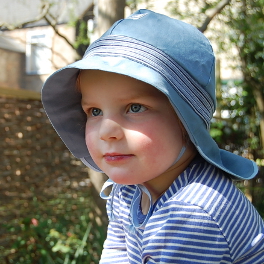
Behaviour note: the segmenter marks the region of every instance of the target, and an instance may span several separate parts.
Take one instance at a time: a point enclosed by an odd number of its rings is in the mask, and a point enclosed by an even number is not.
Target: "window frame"
[[[33,30],[28,32],[27,31],[26,53],[26,73],[29,75],[37,75],[48,74],[51,72],[52,66],[51,60],[52,58],[51,42],[51,38],[49,35],[47,30]],[[39,44],[44,46],[38,48],[37,46]],[[37,58],[37,54],[41,54],[39,58]],[[38,66],[39,64],[43,64],[43,66],[39,67]],[[33,49],[35,45],[35,51]],[[32,54],[34,51],[35,53],[36,54]]]

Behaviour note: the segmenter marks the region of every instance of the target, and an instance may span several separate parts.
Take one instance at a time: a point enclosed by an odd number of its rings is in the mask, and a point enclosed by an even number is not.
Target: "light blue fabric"
[[[136,226],[134,219],[138,205],[135,201],[139,191],[138,186],[133,185],[121,187],[107,203],[108,213],[112,212],[115,217],[109,224],[107,238],[105,242],[100,264],[122,263],[139,264],[143,263],[150,264],[164,263],[191,264],[264,264],[264,246],[263,231],[264,225],[263,221],[253,206],[246,198],[234,185],[228,176],[212,165],[204,161],[201,157],[197,157],[173,183],[158,201],[147,221],[143,226]],[[127,228],[133,224],[135,228]],[[130,211],[133,206],[133,212]]]
[[[215,60],[212,48],[206,37],[194,27],[188,24],[148,10],[139,10],[128,18],[117,22],[98,40],[93,43],[87,50],[84,58],[57,71],[45,83],[42,90],[42,99],[45,110],[52,124],[59,135],[74,156],[78,158],[89,167],[97,171],[101,171],[92,159],[85,143],[85,130],[86,116],[81,107],[81,95],[76,88],[76,80],[80,70],[85,69],[93,69],[123,74],[147,83],[162,91],[168,98],[185,128],[192,142],[202,157],[210,163],[228,173],[235,179],[251,179],[258,173],[257,165],[252,161],[218,148],[217,144],[211,137],[209,131],[209,123],[215,108]]]
[[[155,205],[153,204],[151,195],[147,188],[143,185],[142,184],[138,184],[137,186],[136,184],[136,190],[133,197],[131,205],[130,213],[132,221],[131,224],[126,226],[126,229],[130,230],[130,232],[135,232],[136,229],[140,228],[144,228],[149,219],[152,214]],[[120,190],[120,188],[124,185],[117,184],[113,181],[109,178],[103,185],[100,194],[101,199],[110,200],[111,205],[109,207],[110,209],[108,210],[109,218],[110,220],[114,220],[113,209],[113,198]],[[149,199],[149,208],[147,213],[144,218],[143,222],[139,221],[138,216],[138,209],[140,206],[143,191],[146,194]],[[174,162],[173,165],[177,163],[178,160],[182,157],[186,150],[186,146],[183,146],[180,151],[179,155],[178,156]],[[105,195],[104,191],[110,187],[112,187],[112,189],[109,195]]]
[[[42,90],[42,99],[45,110],[53,126],[70,151],[85,164],[94,170],[101,171],[91,157],[85,142],[85,131],[86,115],[81,108],[81,95],[76,88],[76,81],[80,70],[91,69],[112,72],[129,76],[152,85],[166,95],[185,128],[193,144],[202,157],[200,161],[191,164],[173,183],[153,207],[152,200],[147,214],[143,221],[137,218],[142,191],[151,199],[149,192],[141,185],[133,185],[125,186],[116,184],[109,180],[104,187],[114,186],[108,198],[102,191],[101,198],[108,199],[107,208],[110,221],[101,261],[102,264],[121,263],[137,264],[141,263],[214,264],[264,264],[263,222],[255,209],[240,191],[234,186],[230,177],[237,179],[252,179],[259,170],[254,162],[226,151],[219,149],[209,132],[209,123],[215,108],[215,58],[210,43],[203,34],[191,25],[148,10],[139,10],[128,18],[117,22],[97,41],[88,48],[84,58],[57,71],[45,83]],[[179,156],[184,152],[183,148]]]
[[[106,56],[128,58],[146,66],[147,67],[152,69],[159,73],[181,96],[203,120],[208,128],[215,109],[214,102],[208,93],[190,76],[188,72],[172,59],[163,51],[147,43],[127,37],[116,35],[110,35],[95,41],[87,50],[83,59],[87,59],[94,56]]]
[[[186,150],[186,146],[184,145],[181,149],[179,155],[178,156],[172,165],[176,164],[184,154]]]

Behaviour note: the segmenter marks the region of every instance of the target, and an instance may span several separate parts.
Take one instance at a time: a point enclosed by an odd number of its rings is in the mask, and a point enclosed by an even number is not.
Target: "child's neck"
[[[147,182],[143,183],[143,185],[147,188],[151,195],[153,204],[162,196],[175,180],[186,168],[190,163],[196,155],[197,153],[193,146],[191,146],[187,148],[185,153],[181,159],[175,164],[162,174],[155,178]],[[147,213],[149,208],[150,202],[148,197],[143,191],[141,202],[142,213],[145,214]]]

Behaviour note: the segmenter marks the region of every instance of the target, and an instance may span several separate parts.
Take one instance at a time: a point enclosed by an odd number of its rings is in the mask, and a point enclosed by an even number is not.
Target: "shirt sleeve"
[[[127,254],[124,231],[122,227],[118,221],[110,221],[107,232],[107,237],[104,243],[104,248],[102,252],[100,263],[101,264],[122,263],[127,264],[129,263]]]
[[[263,264],[264,262],[264,231],[263,229],[262,233],[259,233],[254,240],[250,247],[245,254],[244,254],[237,260],[232,263],[235,264]]]
[[[109,224],[107,230],[107,237],[105,241],[100,261],[99,264],[111,264],[120,263],[127,264],[129,263],[126,244],[125,233],[123,229],[123,226],[120,221],[119,212],[120,204],[119,193],[118,191],[113,193],[113,197],[107,201],[107,205],[106,206],[109,219]]]

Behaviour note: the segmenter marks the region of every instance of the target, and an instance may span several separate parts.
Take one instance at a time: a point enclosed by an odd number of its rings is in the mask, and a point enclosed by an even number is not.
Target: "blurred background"
[[[56,70],[81,58],[89,44],[100,36],[116,21],[125,17],[140,8],[147,8],[193,24],[211,40],[217,59],[217,107],[211,127],[211,134],[220,147],[255,161],[259,167],[259,175],[253,180],[236,182],[237,186],[242,190],[264,218],[263,148],[264,139],[264,0],[126,0],[0,0],[0,119],[1,137],[0,184],[0,264],[49,264],[58,263],[69,264],[98,263],[106,233],[107,220],[104,201],[100,199],[98,193],[106,176],[89,170],[66,149],[47,118],[40,100],[40,92],[44,81]]]

